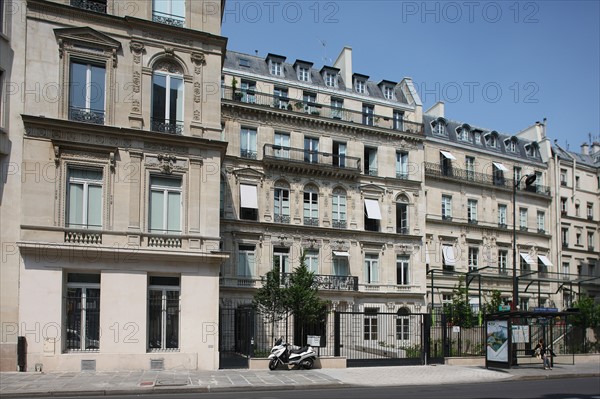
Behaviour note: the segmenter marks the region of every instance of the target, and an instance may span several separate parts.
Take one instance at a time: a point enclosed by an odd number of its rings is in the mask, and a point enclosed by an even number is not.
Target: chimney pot
[[[588,143],[583,143],[581,146],[581,153],[584,155],[589,155],[589,147]]]

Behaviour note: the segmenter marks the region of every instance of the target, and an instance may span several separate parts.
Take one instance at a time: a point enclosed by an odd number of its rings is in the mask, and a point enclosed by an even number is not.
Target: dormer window
[[[325,72],[324,79],[325,85],[329,87],[336,87],[337,85],[336,79],[336,75],[333,74],[329,72]]]
[[[268,64],[270,74],[274,76],[283,76],[283,62],[285,61],[285,57],[278,55],[269,53],[267,56],[266,60]]]
[[[239,66],[244,67],[250,67],[250,61],[248,59],[242,58],[239,61]]]
[[[309,82],[310,80],[310,73],[308,68],[304,67],[298,67],[298,78],[300,81]]]
[[[473,133],[474,139],[475,144],[481,144],[481,133],[479,132],[475,132]]]
[[[432,129],[433,134],[440,135],[447,135],[446,130],[446,123],[443,119],[440,119],[436,120],[431,123]]]
[[[355,83],[355,91],[360,94],[365,94],[366,92],[366,82],[362,80],[356,80]]]
[[[526,155],[529,157],[535,157],[537,153],[536,150],[536,144],[534,143],[530,143],[532,144],[525,145],[525,147]]]
[[[510,152],[516,152],[517,150],[517,141],[515,138],[511,138],[506,140],[505,141],[505,146],[507,151]]]
[[[395,98],[394,91],[392,87],[388,86],[384,86],[383,89],[383,94],[385,99],[390,100],[394,100]]]
[[[490,133],[485,136],[486,144],[489,147],[493,148],[497,148],[498,144],[498,136],[496,132],[495,131]]]
[[[470,130],[468,126],[467,125],[463,125],[457,129],[457,136],[458,140],[463,141],[469,141],[469,134]]]

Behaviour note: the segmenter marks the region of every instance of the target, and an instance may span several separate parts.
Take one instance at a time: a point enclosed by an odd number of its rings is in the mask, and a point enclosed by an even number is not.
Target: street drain
[[[185,386],[189,384],[189,380],[185,379],[163,379],[161,380],[157,380],[156,384],[154,385],[159,386]]]

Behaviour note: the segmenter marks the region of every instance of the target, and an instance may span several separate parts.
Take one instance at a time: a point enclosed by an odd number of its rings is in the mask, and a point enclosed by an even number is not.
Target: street
[[[560,378],[556,379],[523,381],[511,381],[475,384],[458,384],[392,387],[362,387],[338,389],[322,389],[302,390],[298,389],[261,391],[257,390],[213,393],[159,394],[155,391],[150,395],[145,394],[121,396],[111,395],[111,399],[130,399],[136,397],[150,397],[158,399],[221,399],[237,397],[242,397],[246,399],[306,399],[307,397],[337,399],[394,399],[401,398],[422,399],[429,398],[462,399],[538,398],[545,399],[600,399],[600,381],[596,378]],[[87,397],[85,396],[69,396],[70,399]],[[55,399],[57,396],[47,396]]]

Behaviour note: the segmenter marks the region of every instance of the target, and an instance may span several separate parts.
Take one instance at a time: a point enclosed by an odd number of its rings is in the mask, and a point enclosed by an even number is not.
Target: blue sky
[[[288,63],[298,59],[313,61],[316,67],[333,63],[344,45],[353,48],[353,69],[377,82],[382,79],[399,81],[404,77],[412,77],[426,109],[441,99],[446,105],[446,117],[510,135],[547,117],[549,137],[577,151],[591,132],[593,140],[600,140],[600,1],[351,1],[273,1],[227,0],[221,34],[229,38],[228,49],[263,56],[270,52],[286,56]]]

